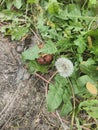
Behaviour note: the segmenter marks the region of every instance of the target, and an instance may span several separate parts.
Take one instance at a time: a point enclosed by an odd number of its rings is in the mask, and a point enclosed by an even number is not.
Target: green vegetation
[[[0,31],[6,35],[10,35],[12,40],[20,40],[25,37],[32,33],[36,35],[38,41],[34,47],[23,52],[22,55],[24,61],[28,61],[27,63],[29,68],[28,68],[31,73],[40,72],[45,73],[49,73],[51,69],[55,73],[56,69],[55,68],[55,64],[56,60],[60,57],[64,57],[69,59],[73,62],[74,66],[74,71],[72,75],[68,78],[64,78],[57,73],[54,78],[54,82],[49,84],[49,91],[47,97],[47,107],[49,111],[59,110],[61,116],[66,116],[67,120],[68,119],[72,118],[76,124],[78,129],[81,128],[80,126],[87,123],[91,120],[93,122],[98,119],[98,91],[97,93],[98,87],[98,0],[66,0],[68,1],[62,0],[24,0],[26,1],[20,0],[2,0],[0,10],[0,22],[1,26]],[[50,64],[40,64],[35,60],[44,54],[50,54],[54,57]],[[82,110],[86,116],[84,120],[81,114]],[[37,46],[43,44],[42,49]],[[87,127],[91,129],[89,125]],[[86,119],[89,117],[89,120]]]

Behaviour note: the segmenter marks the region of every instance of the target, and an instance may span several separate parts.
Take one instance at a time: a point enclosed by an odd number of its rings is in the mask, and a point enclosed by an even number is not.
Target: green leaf
[[[78,47],[77,50],[79,54],[83,53],[86,48],[86,44],[83,38],[84,37],[79,36],[77,40],[74,41],[74,44]]]
[[[94,37],[98,36],[98,29],[94,30],[91,30],[86,33],[88,35],[89,37],[89,35]]]
[[[11,39],[14,40],[19,40],[28,33],[29,30],[28,27],[24,27],[20,26],[21,27],[17,26],[14,28],[13,29],[11,32]]]
[[[70,90],[69,85],[67,89],[66,87],[63,95],[63,104],[61,108],[61,114],[62,116],[66,115],[70,112],[72,111],[72,105],[71,101],[72,95],[70,94],[72,94]]]
[[[95,0],[89,0],[89,4],[94,5],[95,5],[97,1]]]
[[[5,21],[12,20],[16,22],[16,18],[22,16],[23,14],[19,12],[13,11],[6,9],[0,12],[0,20],[2,21],[4,21],[7,20]]]
[[[52,42],[47,43],[49,42],[47,42],[44,46],[44,47],[40,49],[40,47],[39,49],[37,45],[36,45],[31,49],[29,49],[22,53],[23,60],[34,60],[39,57],[39,55],[40,53],[53,54],[56,52],[57,52],[57,50],[55,46]]]
[[[95,0],[90,0],[88,1],[92,4],[96,4],[97,1]]]
[[[6,3],[7,9],[9,9],[10,10],[13,4],[13,1],[9,0],[7,0]]]
[[[63,90],[64,89],[62,89],[60,84],[54,85],[50,84],[49,89],[49,91],[46,99],[47,101],[48,112],[49,111],[53,111],[59,107],[62,102]]]
[[[61,114],[62,116],[66,115],[70,112],[72,111],[72,104],[70,100],[67,100],[65,105],[65,103],[64,103],[61,109]],[[67,96],[67,98],[68,98],[68,97]]]
[[[83,61],[83,64],[87,66],[94,65],[95,63],[95,61],[91,58],[90,57],[87,61]]]
[[[56,43],[57,47],[58,49],[59,47],[59,52],[64,52],[68,50],[68,48],[71,48],[71,44],[69,39],[65,38],[61,39],[58,39],[60,40]]]
[[[79,108],[80,109],[86,110],[86,111],[89,115],[90,116],[94,118],[98,118],[98,100],[86,100],[88,101],[84,101],[80,103]]]
[[[57,48],[56,48],[55,44],[54,44],[50,41],[48,41],[44,46],[41,50],[40,48],[40,52],[48,54],[53,54],[57,52]]]
[[[80,86],[83,88],[86,84],[88,82],[93,83],[91,84],[96,83],[87,75],[85,75],[80,77],[77,79],[77,83],[79,87]]]
[[[81,10],[79,6],[75,4],[69,4],[65,6],[67,7],[66,8],[62,10],[60,10],[60,12],[58,16],[57,17],[61,18],[59,19],[69,20],[67,19],[72,19],[74,21],[75,19],[75,23],[78,19],[79,18],[83,18],[81,15],[81,11],[79,10]],[[74,22],[73,24],[75,24]]]
[[[91,78],[96,81],[98,80],[98,73],[97,66],[95,65],[90,65],[84,64],[80,64],[80,68],[81,72],[84,72],[82,73],[86,74]]]
[[[80,125],[79,119],[77,117],[76,120],[76,125],[78,129],[78,130],[82,130],[81,126]]]
[[[94,46],[92,48],[92,53],[96,55],[97,57],[98,55],[98,45]]]
[[[40,2],[38,1],[40,0],[27,0],[27,2],[31,4],[36,3]]]
[[[56,85],[57,84],[61,84],[63,88],[64,87],[65,89],[65,87],[68,83],[68,80],[67,79],[63,77],[58,74],[55,76]]]
[[[38,72],[38,71],[43,73],[47,73],[48,69],[48,66],[46,65],[42,66],[44,65],[40,65],[35,61],[30,61],[28,64],[28,68],[30,73]]]
[[[19,9],[21,8],[22,4],[22,0],[14,0],[14,3],[13,3],[16,8]]]
[[[74,4],[70,4],[66,7],[68,7],[68,14],[71,15],[77,16],[81,16],[81,14],[80,7],[78,5]]]
[[[35,46],[31,49],[29,49],[25,51],[22,53],[22,57],[24,61],[27,60],[34,60],[39,57],[39,49],[37,45]]]
[[[86,75],[79,77],[77,80],[77,89],[76,94],[82,97],[86,97],[86,98],[90,96],[92,95],[89,95],[89,94],[86,87],[86,83],[89,82],[93,84],[97,84],[87,75]],[[75,87],[75,89],[76,89],[76,88]]]
[[[63,95],[63,101],[66,105],[66,102],[70,101],[71,97],[70,89],[68,92],[68,88],[66,88]],[[68,97],[69,97],[69,98],[68,99]]]
[[[60,9],[59,4],[57,1],[58,0],[49,0],[48,7],[48,9],[49,13],[53,14],[58,13],[59,9]]]

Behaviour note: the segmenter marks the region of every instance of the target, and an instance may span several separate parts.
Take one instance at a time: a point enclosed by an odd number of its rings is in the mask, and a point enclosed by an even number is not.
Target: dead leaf
[[[96,67],[96,70],[98,70],[98,67]]]
[[[92,83],[88,82],[87,82],[86,87],[89,92],[94,95],[97,95],[97,89]]]
[[[82,61],[81,64],[85,65],[86,61]]]
[[[88,41],[89,48],[92,48],[92,40],[90,36],[89,35],[87,39]]]

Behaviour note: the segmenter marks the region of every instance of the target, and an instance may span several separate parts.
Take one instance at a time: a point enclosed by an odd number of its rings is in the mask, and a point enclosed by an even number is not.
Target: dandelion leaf
[[[48,88],[50,88],[46,99],[47,101],[48,112],[49,111],[53,111],[59,107],[62,101],[63,91],[63,89],[58,85],[59,86],[50,85],[50,87]]]
[[[84,101],[80,103],[79,108],[80,109],[86,110],[86,111],[89,115],[90,116],[94,118],[98,118],[98,100],[94,99],[96,100],[90,100]]]

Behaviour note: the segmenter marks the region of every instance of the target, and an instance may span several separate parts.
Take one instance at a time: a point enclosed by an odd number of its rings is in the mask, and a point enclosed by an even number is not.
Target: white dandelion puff
[[[65,58],[61,58],[57,59],[57,60],[55,64],[56,68],[60,75],[64,77],[68,77],[72,74],[74,69],[73,64],[69,59]]]

